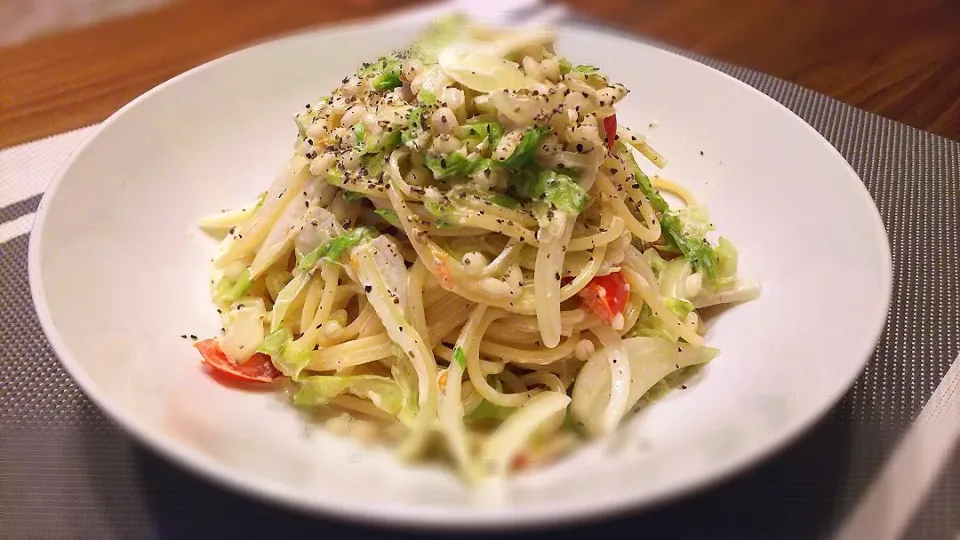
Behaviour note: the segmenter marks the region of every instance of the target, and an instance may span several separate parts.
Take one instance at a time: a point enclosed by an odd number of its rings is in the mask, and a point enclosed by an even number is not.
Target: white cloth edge
[[[840,540],[892,540],[902,536],[943,469],[949,463],[960,436],[960,356],[953,363],[923,408],[913,425],[902,438],[879,474],[841,528],[837,537]]]

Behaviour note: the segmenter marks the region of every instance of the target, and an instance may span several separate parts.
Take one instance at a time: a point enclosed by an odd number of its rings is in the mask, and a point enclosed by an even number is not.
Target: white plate
[[[764,282],[762,299],[725,311],[714,320],[707,341],[723,352],[686,391],[678,391],[627,422],[615,436],[587,446],[554,466],[522,475],[506,487],[504,500],[473,495],[443,467],[402,467],[385,451],[368,452],[329,434],[293,409],[287,396],[227,389],[203,374],[196,351],[179,335],[215,336],[220,324],[208,297],[207,271],[214,244],[194,226],[199,216],[248,201],[267,186],[291,152],[296,131],[290,114],[329,90],[360,63],[407,43],[417,30],[408,24],[386,23],[298,35],[245,50],[193,70],[145,94],[111,117],[58,177],[44,197],[31,238],[30,277],[39,318],[62,363],[87,394],[125,428],[159,452],[221,483],[297,508],[389,522],[480,527],[559,522],[642,506],[700,487],[752,464],[799,434],[838,400],[862,369],[882,329],[891,291],[890,253],[882,224],[865,187],[841,156],[807,124],[755,89],[692,61],[621,37],[575,28],[564,30],[557,48],[575,63],[593,63],[633,90],[618,112],[621,122],[646,133],[670,162],[663,175],[682,182],[708,204],[718,230],[741,249],[741,273]]]

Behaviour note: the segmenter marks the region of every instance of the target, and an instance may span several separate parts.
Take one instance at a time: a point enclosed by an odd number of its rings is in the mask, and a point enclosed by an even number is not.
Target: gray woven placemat
[[[759,467],[720,486],[660,509],[573,529],[571,534],[644,535],[657,538],[815,538],[829,534],[848,514],[958,354],[960,294],[957,188],[960,184],[960,144],[857,109],[776,78],[709,59],[688,55],[750,84],[793,110],[836,146],[862,178],[876,202],[890,238],[894,260],[894,296],[886,330],[873,358],[843,401],[797,443]],[[47,345],[33,311],[28,289],[26,257],[28,242],[25,234],[0,245],[0,525],[0,538],[140,538],[328,536],[375,536],[384,532],[343,523],[295,515],[228,493],[175,467],[136,444],[101,414],[72,383]],[[960,529],[960,460],[955,458],[952,473],[940,480],[910,527],[909,538],[952,538]],[[0,209],[0,221],[6,221],[35,208],[36,200]]]

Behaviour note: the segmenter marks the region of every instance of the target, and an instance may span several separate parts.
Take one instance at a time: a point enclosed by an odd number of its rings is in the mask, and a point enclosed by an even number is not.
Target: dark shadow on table
[[[828,534],[838,518],[837,495],[841,493],[850,464],[851,426],[836,409],[797,442],[770,460],[741,475],[701,493],[649,511],[553,531],[538,530],[523,536],[554,538],[558,535],[574,537],[599,535],[619,537],[674,538],[818,538]],[[150,451],[138,447],[135,457],[141,476],[143,489],[162,538],[228,537],[233,538],[297,538],[310,536],[364,538],[441,536],[442,534],[357,525],[333,519],[318,519],[269,506],[221,489],[167,462]],[[463,537],[483,538],[490,535],[477,534]]]

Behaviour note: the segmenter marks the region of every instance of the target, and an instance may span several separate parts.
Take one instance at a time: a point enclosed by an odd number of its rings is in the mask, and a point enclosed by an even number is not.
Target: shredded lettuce
[[[676,330],[665,326],[660,318],[655,316],[649,306],[645,304],[641,309],[639,317],[635,325],[624,336],[628,338],[637,337],[664,338],[673,343],[678,342],[680,338]],[[664,302],[668,309],[682,321],[686,319],[687,315],[693,310],[694,306],[690,301],[673,298],[665,297]]]
[[[735,278],[738,270],[738,252],[734,245],[725,238],[721,237],[715,250],[717,257],[717,281],[728,281]]]
[[[488,138],[491,146],[494,147],[498,144],[504,133],[503,128],[500,123],[493,121],[469,121],[458,129],[460,139],[478,144],[484,140],[482,139]]]
[[[466,177],[476,172],[490,167],[490,160],[486,158],[471,158],[459,152],[455,152],[441,156],[426,156],[424,160],[425,165],[430,169],[433,174],[435,179],[441,179],[451,177]]]
[[[235,280],[225,276],[217,283],[216,290],[214,297],[214,302],[219,303],[232,302],[243,296],[251,288],[253,281],[251,272],[248,268],[241,273]]]
[[[401,132],[397,131],[386,132],[386,131],[375,137],[366,137],[366,143],[360,147],[363,154],[376,154],[388,152],[400,145],[402,136]]]
[[[569,176],[545,169],[538,174],[535,196],[543,199],[564,211],[574,214],[579,214],[589,201],[589,197],[584,189]]]
[[[357,192],[350,191],[344,190],[342,193],[342,197],[344,200],[349,202],[360,201],[366,198],[364,194]]]
[[[510,209],[516,210],[521,208],[521,203],[515,199],[507,195],[496,193],[487,198],[489,201],[497,205]]]
[[[294,397],[294,404],[301,406],[315,406],[328,404],[334,398],[345,393],[349,393],[362,398],[368,399],[377,407],[392,415],[397,415],[401,410],[404,404],[404,398],[403,393],[396,381],[388,377],[369,375],[343,376],[329,376],[320,375],[303,378],[300,388]]]
[[[439,201],[425,201],[424,206],[429,213],[438,219],[436,226],[439,228],[446,228],[451,226],[450,221],[452,218],[453,211],[451,206],[446,199]]]
[[[676,214],[682,225],[682,231],[685,236],[690,236],[703,239],[707,234],[715,229],[710,221],[709,216],[705,207],[701,205],[695,205],[686,207],[677,211]]]
[[[437,104],[437,98],[434,92],[424,88],[419,91],[416,97],[418,101],[426,105],[433,106]]]
[[[359,75],[366,78],[372,78],[371,84],[375,90],[382,91],[390,90],[403,85],[400,79],[401,63],[399,59],[392,55],[388,55],[380,58],[375,62],[365,66],[360,70]]]
[[[466,368],[466,361],[465,354],[462,348],[458,346],[455,348],[453,358],[461,368]]]
[[[561,75],[565,75],[571,72],[573,68],[572,64],[566,59],[561,57],[558,61],[558,64]]]
[[[587,65],[578,65],[569,70],[576,73],[582,73],[587,75],[600,74],[600,69],[592,65]]]
[[[321,245],[311,252],[303,256],[298,265],[300,270],[307,271],[313,268],[323,259],[333,262],[338,261],[341,255],[349,249],[358,245],[366,240],[373,238],[374,234],[367,227],[359,227],[346,231],[342,234],[333,238]]]
[[[525,167],[530,164],[533,158],[538,144],[543,137],[550,133],[549,128],[537,127],[532,127],[525,130],[521,140],[511,155],[502,161],[494,162],[512,171],[517,171]]]
[[[366,139],[366,130],[365,126],[362,122],[358,122],[352,126],[352,131],[355,135],[356,141],[356,147],[361,150],[364,148]]]
[[[663,299],[666,307],[678,317],[681,321],[686,319],[686,317],[694,310],[694,306],[691,301],[667,297]]]
[[[717,278],[718,255],[706,239],[684,234],[683,222],[676,215],[667,213],[661,216],[661,226],[667,247],[681,253],[693,266],[696,270],[703,273],[706,278],[712,282]]]
[[[292,339],[292,333],[290,329],[286,328],[281,328],[267,336],[257,350],[259,352],[270,355],[272,357],[279,357],[287,343]]]
[[[394,210],[386,209],[378,209],[374,212],[388,222],[394,225],[399,225],[399,218],[397,214]]]
[[[661,273],[667,266],[667,261],[653,248],[648,248],[643,252],[642,256],[645,261],[652,269],[655,275],[659,277]]]
[[[298,380],[301,372],[308,366],[310,359],[311,345],[306,343],[299,343],[295,340],[291,340],[286,343],[279,355],[271,357],[274,366],[287,376],[294,380]]]
[[[634,157],[633,151],[628,148],[623,142],[617,141],[616,145],[618,154],[624,158],[634,174],[637,184],[635,187],[639,188],[650,200],[651,204],[655,211],[660,212],[665,212],[669,210],[669,205],[665,200],[652,186],[650,179],[641,170]]]
[[[424,110],[422,107],[415,107],[410,110],[408,124],[401,134],[401,142],[405,144],[417,138],[423,131],[422,121]]]
[[[301,272],[288,282],[276,297],[273,307],[271,322],[271,332],[275,332],[280,329],[288,309],[305,289],[310,277],[308,273]]]
[[[375,90],[386,91],[402,86],[402,82],[398,71],[383,72],[373,80],[372,85]]]

